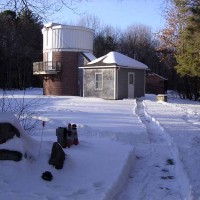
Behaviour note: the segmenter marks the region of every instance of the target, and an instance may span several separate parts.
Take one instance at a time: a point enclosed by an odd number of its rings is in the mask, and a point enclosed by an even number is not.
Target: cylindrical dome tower
[[[94,31],[90,29],[84,27],[63,25],[51,23],[45,24],[42,30],[43,36],[43,62],[34,63],[34,68],[33,70],[35,75],[41,75],[43,78],[43,87],[45,95],[71,95],[75,96],[79,95],[78,67],[84,64],[81,62],[83,61],[81,52],[86,52],[93,53],[93,45]]]

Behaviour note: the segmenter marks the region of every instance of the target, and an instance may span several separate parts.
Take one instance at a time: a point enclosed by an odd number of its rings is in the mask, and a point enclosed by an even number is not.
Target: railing
[[[33,65],[33,72],[34,74],[41,73],[47,73],[45,74],[52,73],[56,73],[60,71],[61,71],[61,62],[53,61],[49,62],[34,62]]]

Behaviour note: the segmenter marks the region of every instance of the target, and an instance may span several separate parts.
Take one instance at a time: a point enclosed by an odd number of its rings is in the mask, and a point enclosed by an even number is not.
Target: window
[[[103,86],[103,74],[101,73],[96,73],[95,76],[95,86],[96,90],[102,90]]]
[[[129,75],[129,84],[132,84],[130,85],[134,84],[134,75],[135,74],[131,73]]]

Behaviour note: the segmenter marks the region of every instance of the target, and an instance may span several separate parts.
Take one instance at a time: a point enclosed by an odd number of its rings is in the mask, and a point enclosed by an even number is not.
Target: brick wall
[[[49,75],[48,80],[44,80],[43,82],[44,94],[47,95],[67,95],[76,96],[79,94],[78,87],[78,61],[79,53],[77,52],[53,52],[53,61],[57,61],[61,62],[61,72],[57,75]]]

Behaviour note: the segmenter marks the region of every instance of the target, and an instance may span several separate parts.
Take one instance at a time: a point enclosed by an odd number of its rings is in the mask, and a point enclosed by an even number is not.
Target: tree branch
[[[79,4],[84,1],[88,1],[86,0],[50,0],[52,1],[46,0],[1,0],[0,7],[0,11],[8,10],[12,10],[16,12],[20,12],[21,10],[26,9],[30,10],[34,13],[38,14],[44,19],[48,19],[48,17],[64,8],[66,8],[72,11],[77,14],[81,14],[78,11],[78,4]]]

